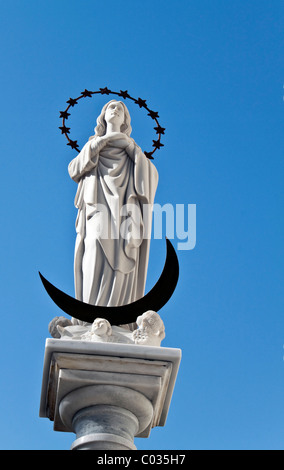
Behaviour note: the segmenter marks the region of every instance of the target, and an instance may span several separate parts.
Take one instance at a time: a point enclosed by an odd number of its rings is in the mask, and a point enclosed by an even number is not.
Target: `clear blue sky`
[[[67,174],[67,164],[76,155],[60,132],[59,111],[65,109],[67,100],[80,94],[85,88],[95,90],[106,86],[114,90],[128,90],[133,96],[145,99],[160,116],[160,124],[166,128],[163,148],[156,152],[155,161],[160,177],[156,201],[161,204],[197,204],[197,243],[192,251],[179,251],[180,280],[173,297],[161,312],[166,328],[165,347],[182,348],[183,356],[166,427],[153,429],[150,438],[135,440],[138,449],[284,449],[284,396],[283,237],[283,85],[284,81],[283,36],[284,4],[279,0],[199,0],[89,1],[62,0],[36,1],[11,0],[0,4],[1,44],[1,213],[2,227],[1,234],[1,448],[6,449],[69,449],[75,435],[54,432],[51,421],[38,417],[44,350],[49,321],[60,312],[45,293],[38,276],[39,269],[54,285],[73,295],[73,265],[75,209],[73,205],[76,186]],[[84,100],[72,114],[71,134],[82,145],[92,130],[101,100]],[[151,146],[154,137],[150,118],[136,109],[133,113],[134,138],[143,148]],[[151,248],[147,290],[156,282],[164,263],[165,249],[163,240],[154,240]]]

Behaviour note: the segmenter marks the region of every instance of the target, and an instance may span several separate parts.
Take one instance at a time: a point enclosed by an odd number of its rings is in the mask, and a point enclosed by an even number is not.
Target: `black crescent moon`
[[[135,322],[138,316],[149,310],[159,311],[168,301],[172,295],[177,285],[179,274],[179,265],[177,256],[174,248],[170,241],[166,238],[167,251],[165,264],[161,275],[154,287],[143,297],[129,304],[118,306],[96,306],[78,300],[66,294],[54,286],[39,273],[42,282],[47,292],[51,298],[59,308],[69,315],[77,319],[85,322],[92,323],[98,317],[106,319],[113,325],[121,325]]]

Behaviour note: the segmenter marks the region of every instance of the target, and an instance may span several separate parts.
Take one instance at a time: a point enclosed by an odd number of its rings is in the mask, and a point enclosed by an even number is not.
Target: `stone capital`
[[[133,437],[149,437],[152,427],[165,425],[182,352],[178,349],[110,343],[96,343],[55,339],[47,339],[46,342],[40,410],[40,416],[49,418],[54,423],[54,431],[71,432],[76,433],[77,439],[71,448],[106,449],[134,449]],[[125,434],[125,428],[130,431]]]

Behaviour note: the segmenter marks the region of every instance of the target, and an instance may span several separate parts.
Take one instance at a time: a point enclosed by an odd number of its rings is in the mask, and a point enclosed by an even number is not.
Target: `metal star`
[[[69,114],[66,110],[64,111],[60,111],[60,118],[67,119],[68,119],[68,116],[70,116],[70,112]]]
[[[70,140],[67,145],[71,146],[72,149],[76,149],[76,151],[79,147],[76,139],[75,141]]]
[[[152,119],[155,119],[159,117],[158,112],[155,112],[151,110],[150,111],[148,114]]]
[[[159,125],[156,127],[153,128],[155,129],[157,134],[162,134],[164,135],[165,128],[164,128]]]
[[[155,159],[152,157],[152,153],[154,152],[147,152],[145,151],[144,153],[147,158],[150,159]]]
[[[101,94],[105,94],[109,95],[111,91],[112,90],[110,90],[106,87],[104,88],[100,88],[100,90]]]
[[[120,90],[120,94],[119,92],[118,95],[123,97],[124,99],[129,98],[130,98],[130,95],[129,95],[127,90],[125,91]]]
[[[74,107],[75,103],[76,105],[78,101],[76,100],[78,99],[74,99],[70,98],[67,102],[70,106]]]
[[[81,98],[86,97],[92,97],[93,94],[97,94],[108,95],[113,94],[121,97],[124,99],[131,99],[134,103],[138,105],[140,109],[143,108],[147,111],[149,116],[156,122],[156,126],[154,129],[158,135],[157,140],[153,140],[153,145],[154,149],[150,152],[144,152],[145,156],[149,159],[153,159],[154,152],[164,146],[160,141],[161,137],[165,132],[165,128],[161,127],[158,121],[159,116],[158,112],[149,109],[146,103],[146,100],[144,100],[139,97],[136,99],[131,96],[128,92],[128,90],[120,90],[120,92],[115,92],[111,90],[107,87],[103,87],[96,91],[92,91],[85,89],[77,99],[70,98],[66,102],[68,106],[65,111],[60,111],[60,116],[63,120],[62,126],[58,127],[63,135],[64,134],[68,141],[67,145],[79,152],[80,150],[78,145],[77,140],[71,140],[68,136],[70,133],[70,127],[65,126],[64,120],[69,118],[70,114],[68,111],[70,108],[75,106]]]
[[[83,97],[92,97],[92,92],[87,90],[86,88],[81,94]]]
[[[156,149],[160,149],[160,147],[164,146],[158,139],[157,141],[153,140],[153,145]]]
[[[139,98],[136,100],[135,101],[139,106],[140,108],[144,107],[144,108],[148,107],[146,105],[146,100],[141,100],[143,99]]]
[[[62,134],[69,134],[70,132],[70,128],[69,128],[64,125],[64,126],[58,128],[60,129]]]

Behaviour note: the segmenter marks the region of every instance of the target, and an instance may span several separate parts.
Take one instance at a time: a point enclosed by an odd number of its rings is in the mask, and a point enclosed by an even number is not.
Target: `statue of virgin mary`
[[[89,139],[76,158],[71,161],[68,168],[70,176],[78,185],[75,202],[78,212],[76,222],[76,238],[74,262],[75,294],[77,299],[93,305],[110,306],[126,305],[144,296],[149,253],[150,235],[152,219],[152,208],[158,181],[158,174],[156,168],[130,136],[132,128],[128,110],[123,102],[111,100],[103,107],[95,128],[95,135]]]

